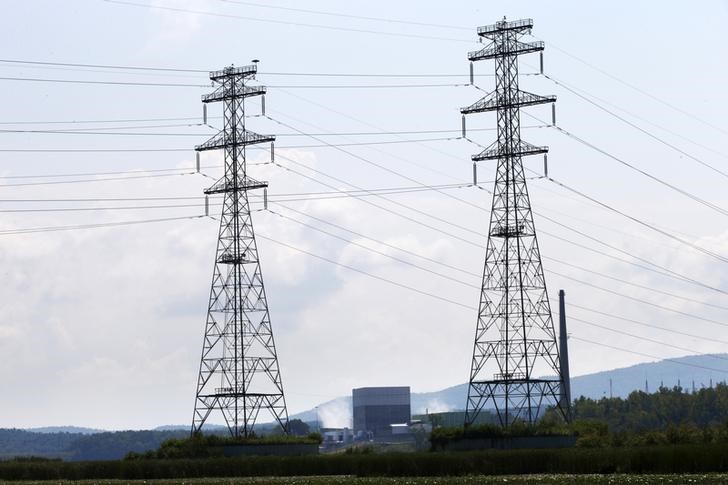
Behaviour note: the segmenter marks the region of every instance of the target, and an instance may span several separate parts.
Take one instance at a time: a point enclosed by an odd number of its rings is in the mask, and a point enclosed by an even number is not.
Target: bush
[[[320,433],[310,433],[307,437],[285,436],[286,435],[258,437],[254,435],[247,438],[236,438],[213,435],[204,435],[200,433],[195,433],[189,438],[165,440],[157,450],[143,453],[128,453],[124,460],[157,459],[211,458],[224,456],[224,447],[235,445],[265,445],[288,444],[319,444],[323,441]]]

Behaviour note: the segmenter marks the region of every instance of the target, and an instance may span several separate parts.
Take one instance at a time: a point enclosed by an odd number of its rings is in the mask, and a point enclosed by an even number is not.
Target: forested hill
[[[5,459],[17,456],[33,456],[53,458],[60,458],[64,460],[105,460],[122,458],[130,451],[142,452],[158,448],[163,441],[172,438],[185,437],[189,435],[189,430],[169,431],[134,431],[104,432],[92,434],[87,434],[63,432],[33,432],[16,429],[0,429],[0,459]]]
[[[599,399],[603,397],[626,397],[635,390],[655,391],[661,386],[669,388],[679,386],[691,392],[694,384],[697,390],[728,380],[728,354],[708,354],[681,357],[654,362],[643,363],[627,367],[572,377],[571,382],[572,398],[576,399],[582,396],[593,399]],[[421,414],[463,410],[467,399],[467,384],[461,384],[437,391],[420,393],[414,391],[411,395],[412,414]],[[317,408],[291,415],[310,423],[320,419],[328,426],[351,426],[351,394],[318,405]],[[333,419],[326,419],[333,414]]]
[[[664,387],[651,394],[640,391],[634,391],[626,398],[603,398],[595,400],[582,397],[574,401],[573,406],[574,418],[601,421],[606,423],[612,432],[631,431],[660,430],[672,425],[687,424],[702,428],[713,426],[728,426],[728,385],[720,383],[711,388],[700,389],[693,393],[678,387],[668,388]]]

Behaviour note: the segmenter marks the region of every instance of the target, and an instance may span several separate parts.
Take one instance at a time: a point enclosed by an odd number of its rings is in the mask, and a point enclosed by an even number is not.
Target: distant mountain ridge
[[[703,354],[705,355],[688,356],[646,363],[574,377],[571,379],[572,399],[576,399],[581,396],[594,399],[605,397],[625,397],[635,390],[654,392],[662,385],[672,388],[678,385],[691,391],[694,383],[696,389],[720,382],[724,382],[728,377],[728,354]],[[464,383],[438,391],[411,394],[412,414],[419,414],[463,410],[466,402],[468,385]],[[291,415],[291,418],[297,418],[309,422],[322,421],[322,426],[333,427],[351,426],[351,396],[343,396],[318,405],[316,408]],[[337,410],[332,413],[331,408]]]
[[[78,434],[87,435],[101,433],[106,431],[104,430],[91,428],[72,426],[48,426],[50,427],[26,428],[25,431],[36,433],[41,433],[45,434],[54,433],[61,433]]]
[[[69,460],[118,459],[130,451],[140,452],[158,447],[164,439],[189,436],[189,425],[164,425],[151,430],[110,432],[97,429],[72,426],[57,426],[26,429],[0,429],[0,459],[16,456],[32,455],[63,458]],[[594,399],[611,396],[625,397],[635,390],[648,390],[654,393],[661,385],[672,388],[679,385],[690,391],[694,384],[696,389],[725,381],[728,374],[728,354],[710,354],[669,359],[575,377],[571,380],[573,400],[583,396]],[[463,410],[467,395],[467,384],[460,384],[439,391],[411,394],[412,412],[416,414]],[[291,419],[299,419],[311,423],[319,423],[323,427],[351,427],[352,404],[350,396],[343,396],[321,404],[313,409],[290,415]],[[208,428],[214,432],[222,432],[224,427],[213,425]],[[260,423],[261,428],[269,427],[270,423]]]

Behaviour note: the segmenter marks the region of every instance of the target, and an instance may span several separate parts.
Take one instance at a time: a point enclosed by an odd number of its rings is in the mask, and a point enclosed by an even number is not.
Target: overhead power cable
[[[547,218],[561,227],[578,234],[587,237],[592,240],[611,249],[615,249],[632,258],[632,255],[612,245],[607,244],[598,238],[593,238],[569,226],[547,217],[540,213],[534,212],[541,217]],[[330,108],[297,95],[290,93],[286,93],[292,96],[310,103],[332,112],[374,128],[378,128],[368,123],[364,122],[347,114]],[[587,249],[628,264],[634,264],[633,262],[612,256],[601,251],[597,251],[579,244],[567,239],[542,231],[542,232],[571,244]],[[655,270],[651,268],[646,268],[662,275],[671,277],[676,276],[685,281],[695,284],[705,285],[693,279],[685,277],[669,270],[666,272]],[[449,197],[477,208],[481,210],[486,210],[481,207],[454,196],[450,195]],[[418,166],[442,175],[450,176],[443,172],[431,169],[427,167],[418,165]],[[412,163],[405,159],[394,155],[389,155],[408,163]],[[484,190],[492,195],[492,193],[481,186],[478,186],[479,189]],[[643,258],[641,260],[649,264],[655,264]],[[444,152],[438,150],[434,150],[445,155],[452,156]],[[710,289],[721,291],[714,288],[710,287]],[[466,140],[472,143],[466,136]],[[549,125],[540,125],[543,126],[551,126]]]
[[[337,149],[359,160],[360,160],[411,181],[417,183],[421,184],[421,182],[382,165],[337,147]],[[611,245],[606,244],[602,240],[585,235],[582,231],[575,230],[569,226],[554,220],[535,211],[534,213],[551,221],[571,231],[579,234],[588,237],[598,243],[623,252],[629,256],[635,257]],[[681,275],[647,260],[641,259],[649,264],[664,269],[669,273],[677,275],[684,280],[705,287],[708,285],[688,277]],[[449,197],[477,208],[481,210],[486,210],[481,207],[450,194],[443,194]],[[303,133],[305,133],[288,124],[279,121],[267,116],[271,120],[288,128]],[[579,244],[556,235],[541,231],[549,235],[576,245],[581,246]],[[460,227],[461,228],[481,236],[483,235],[468,228]],[[723,293],[727,293],[722,290],[707,286],[711,289]],[[492,192],[478,185],[479,189],[484,190],[492,195]],[[411,210],[417,210],[407,206]],[[429,217],[433,216],[425,213]],[[311,137],[317,140],[319,138]]]
[[[605,330],[637,339],[646,342],[654,343],[660,345],[692,353],[695,353],[695,350],[646,337],[638,335],[611,327],[606,326],[595,323],[572,316],[568,320],[578,322],[587,325]],[[714,355],[708,354],[707,357],[728,361],[728,357],[721,355]]]
[[[691,144],[725,158],[728,158],[728,154],[717,150],[695,140],[686,136],[679,132],[666,127],[644,116],[642,116],[615,104],[582,88],[571,85],[571,88],[592,99],[618,110],[627,115],[667,133]]]
[[[636,301],[640,303],[644,303],[669,312],[677,313],[690,318],[694,318],[721,325],[728,325],[725,323],[661,305],[646,300],[638,299],[631,295],[619,292],[597,285],[554,271],[550,271],[551,273],[574,281],[578,283],[598,289],[618,296]],[[632,283],[622,279],[613,277],[600,272],[590,270],[586,268],[568,263],[555,258],[546,258],[551,260],[607,278],[668,296],[714,307],[719,309],[728,310],[728,308],[684,297],[649,287]],[[381,241],[373,239],[360,233],[356,233],[339,225],[334,224],[301,211],[296,210],[284,205],[282,206],[297,213],[325,223],[337,228],[357,235],[364,238],[372,240],[380,244],[385,244],[394,249],[402,251],[399,247],[390,245]],[[306,224],[301,221],[289,217],[292,221],[305,225],[325,234],[332,235],[327,232]],[[464,272],[473,276],[481,276],[455,267],[448,266],[452,269]],[[282,217],[288,217],[281,214]],[[421,257],[415,253],[415,256]]]
[[[367,16],[348,14],[318,10],[277,6],[267,4],[237,0],[217,0],[223,3],[257,7],[271,9],[294,12],[353,19],[371,21],[394,24],[408,25],[422,27],[432,27],[444,29],[449,29],[463,31],[472,31],[472,29],[458,26],[434,23],[418,22],[416,21]]]
[[[468,83],[435,83],[433,84],[350,84],[346,85],[342,84],[326,85],[267,85],[268,88],[279,89],[377,89],[381,88],[385,89],[408,88],[431,88],[454,87],[467,87],[471,85]]]
[[[571,334],[570,338],[587,343],[620,351],[663,361],[667,361],[675,364],[722,373],[728,373],[728,370],[709,367],[682,361],[671,358],[666,358],[634,350],[625,349],[623,348],[583,338]]]
[[[52,185],[67,184],[88,183],[92,183],[110,181],[118,181],[140,179],[155,178],[175,176],[194,175],[198,172],[192,171],[187,171],[189,172],[177,173],[147,174],[135,176],[86,179],[66,180],[61,180],[38,182],[26,182],[6,184],[0,184],[0,187],[18,187],[31,186]]]
[[[656,176],[622,159],[599,147],[556,125],[552,125],[558,132],[607,157],[646,177],[703,205],[723,215],[728,215],[728,210],[710,202],[700,197],[663,180]],[[541,119],[526,112],[525,113],[527,116],[541,123],[545,123]]]
[[[1,76],[0,81],[40,82],[51,83],[76,84],[99,85],[132,86],[155,87],[183,87],[188,88],[192,87],[199,88],[210,88],[209,84],[170,83],[152,82],[118,81],[84,80],[76,79],[35,78],[25,77]]]
[[[728,340],[722,340],[713,336],[715,335],[705,336],[708,334],[695,334],[669,328],[637,320],[624,316],[614,314],[577,304],[569,303],[568,306],[607,317],[621,321],[653,329],[706,341],[728,345]],[[556,305],[556,300],[551,302]],[[571,318],[568,314],[567,319]]]
[[[556,275],[596,289],[641,303],[646,304],[665,311],[676,313],[689,318],[696,319],[728,327],[728,323],[723,322],[711,319],[658,304],[607,288],[597,285],[554,271],[549,271]],[[329,232],[303,222],[294,218],[276,212],[275,214],[315,230],[322,233],[364,248],[365,249],[385,256],[426,271],[431,271],[409,262],[398,259],[374,249],[372,249],[350,240],[333,234]],[[457,280],[457,282],[476,288],[477,286],[465,282],[461,280]],[[440,276],[449,279],[451,278],[439,273],[434,273]],[[301,211],[295,211],[301,214],[309,216]],[[363,237],[372,240],[368,236],[359,235]],[[395,247],[397,249],[402,249]]]
[[[728,179],[728,173],[683,150],[675,145],[645,129],[605,107],[599,103],[580,93],[567,84],[544,73],[545,77],[581,99],[618,120],[627,125],[635,129],[654,140],[664,145],[680,154],[717,173]]]
[[[118,119],[111,120],[107,119],[81,120],[68,120],[32,121],[28,120],[14,121],[0,121],[0,125],[37,125],[60,124],[87,124],[91,123],[98,124],[114,124],[129,123],[152,122],[175,121],[195,121],[200,119],[199,115],[194,117],[170,117],[164,118],[160,117],[156,118],[150,118]],[[210,119],[217,119],[222,117],[217,117],[209,116]]]
[[[417,180],[402,174],[394,170],[355,154],[341,148],[336,148],[340,151],[355,158],[416,183],[426,186]],[[642,258],[642,260],[653,266],[660,268],[684,281],[704,287],[726,294],[728,292],[705,284],[696,280],[680,274],[656,264]],[[338,181],[355,187],[356,186],[336,177],[326,174],[294,160],[288,159],[294,163]],[[445,221],[430,214],[400,203],[397,204],[403,207],[409,209],[448,224],[453,225],[452,221]],[[480,210],[485,210],[484,208],[447,193],[442,194],[461,202],[472,206]],[[600,251],[595,250],[556,235],[550,234],[551,236],[570,243],[602,254],[607,254]],[[305,133],[288,124],[272,118],[269,116],[265,116],[273,121],[297,132]],[[458,236],[446,232],[446,234],[473,245],[478,244]],[[584,236],[584,233],[562,223],[558,223],[560,226],[578,233]],[[483,235],[469,228],[456,225],[456,227],[478,235],[484,237]],[[480,186],[476,186],[480,189],[484,190],[492,195],[492,192]],[[601,244],[607,244],[596,238],[591,238]],[[430,226],[426,226],[441,232],[443,230]],[[632,255],[616,248],[631,257]],[[621,258],[615,258],[610,255],[608,256],[621,261]],[[299,172],[294,172],[300,175],[305,176]],[[614,249],[614,246],[608,245],[607,246]],[[541,215],[534,211],[535,214]],[[313,138],[320,141],[318,138]]]
[[[51,232],[90,229],[123,226],[133,225],[174,221],[193,219],[197,219],[205,217],[204,215],[195,215],[193,216],[171,217],[165,218],[136,220],[101,223],[58,226],[53,226],[0,230],[0,236],[9,235],[25,234],[43,232]]]
[[[323,229],[291,217],[269,209],[269,212],[280,217],[321,233],[333,238],[338,239],[347,243],[380,255],[397,262],[454,282],[472,288],[472,284],[416,264],[401,258],[389,254],[385,252],[367,246],[352,240],[327,231]]]
[[[317,217],[309,213],[300,211],[279,202],[278,205],[290,211],[317,221],[359,237],[370,240],[376,243],[418,258],[441,266],[450,269],[472,276],[480,278],[480,274],[451,265],[439,259],[432,258],[392,244],[363,234],[322,218]]]
[[[395,211],[386,207],[365,199],[359,199],[364,202],[383,211],[390,213],[419,225],[444,234],[456,239],[479,247],[478,243],[473,242],[455,234],[443,230],[436,227]],[[351,187],[361,190],[362,188],[332,176],[319,171],[283,155],[277,154],[277,158],[283,159],[317,173],[321,174],[345,184]],[[311,180],[324,186],[337,190],[335,186],[318,180],[289,167],[287,167],[276,162],[276,165],[285,170]],[[407,206],[382,196],[378,194],[378,197],[388,202],[408,208],[408,209],[418,211]]]
[[[167,168],[163,169],[134,170],[120,171],[92,172],[57,173],[51,174],[42,174],[6,175],[0,176],[0,179],[33,179],[56,178],[72,177],[95,176],[115,175],[128,174],[136,175],[148,173],[181,172],[185,173],[190,172],[191,168]],[[214,166],[206,166],[200,167],[205,169],[214,168],[222,168],[222,165],[216,165]]]
[[[100,64],[79,63],[59,62],[55,62],[31,60],[7,59],[0,59],[0,63],[21,64],[68,67],[75,67],[94,68],[107,69],[130,70],[173,72],[200,73],[208,74],[211,70],[161,67],[135,66]]]
[[[634,299],[634,297],[605,288],[604,288],[584,282],[581,280],[577,280],[567,275],[562,274],[555,271],[550,271],[551,273],[586,284],[590,286],[594,286],[605,291],[630,299]],[[712,321],[703,317],[685,312],[682,312],[683,316],[692,317],[707,321]],[[437,231],[453,237],[454,235],[441,229],[422,224],[428,227]],[[481,247],[481,245],[456,236],[455,237],[476,247]],[[294,171],[294,172],[304,176],[318,183],[325,185],[328,185],[318,180],[304,175]],[[673,309],[666,307],[661,308],[668,311],[674,311]],[[723,325],[723,322],[713,321],[711,322]],[[649,303],[650,304],[659,308],[660,308],[660,305]],[[413,220],[413,222],[423,224],[419,221]],[[394,212],[395,215],[401,215],[400,213]],[[480,234],[471,230],[470,232],[477,234]],[[330,178],[336,179],[336,177],[332,177]],[[646,300],[642,302],[647,302]]]
[[[199,203],[195,204],[179,204],[159,205],[137,206],[115,206],[93,207],[78,207],[72,208],[64,207],[60,208],[18,209],[0,209],[0,213],[30,213],[41,212],[46,213],[69,212],[90,212],[94,211],[137,210],[172,209],[197,207],[198,208],[204,207]],[[208,204],[211,206],[222,206],[222,204]]]
[[[542,256],[542,258],[551,261],[602,277],[608,279],[637,288],[656,293],[673,298],[719,309],[728,311],[728,307],[714,304],[705,301],[699,300],[674,293],[661,290],[653,286],[643,285],[621,278],[616,277],[599,271],[592,270],[583,266],[572,264],[572,263],[548,256]]]
[[[148,4],[119,0],[103,0],[109,3],[127,6],[149,9],[163,10],[181,13],[189,13],[206,16],[220,18],[225,18],[265,23],[330,30],[344,32],[360,33],[419,39],[460,42],[472,44],[472,40],[434,36],[396,32],[335,26],[330,25],[288,21],[277,19],[236,15],[174,7],[164,5]]]
[[[657,264],[643,258],[635,257],[638,259],[650,265],[661,269],[665,272],[686,282],[704,287],[724,294],[728,294],[727,292],[718,288],[707,285],[699,281],[676,272]],[[398,172],[366,159],[339,148],[340,151],[360,160],[365,161],[370,164],[416,183],[422,183]],[[555,222],[561,227],[591,239],[598,243],[619,251],[624,253],[630,257],[634,256],[626,252],[611,245],[607,244],[598,238],[593,238],[584,234],[583,232],[575,229],[565,224],[559,222]],[[374,128],[378,127],[361,121],[349,115],[327,107],[299,96],[289,93],[288,94],[325,109],[367,125]],[[485,209],[477,205],[464,200],[450,194],[443,194],[453,199],[484,211]],[[567,242],[593,251],[594,250],[564,238],[551,234],[551,236]],[[305,133],[285,123],[284,123],[267,116],[271,120],[296,131],[300,133]],[[492,192],[478,185],[478,188],[487,192],[492,195]],[[544,125],[545,122],[533,116],[530,116]],[[533,212],[541,217],[546,217],[535,211]],[[611,255],[607,255],[614,259],[621,260],[621,258],[615,258]],[[602,254],[607,254],[599,251],[595,251]],[[656,270],[650,268],[651,272]],[[482,89],[475,85],[477,89]],[[662,273],[660,270],[655,272]],[[550,217],[549,219],[553,221]]]
[[[599,286],[573,277],[552,271],[550,272],[552,273],[580,284],[624,298],[643,304],[648,305],[661,310],[710,323],[722,326],[728,326],[728,322],[720,321],[704,317],[691,313],[676,309],[635,297],[631,295]]]
[[[565,189],[571,192],[595,203],[640,225],[678,242],[693,249],[722,262],[728,263],[728,258],[690,242],[682,238],[641,220],[592,197],[565,184],[550,177],[547,177],[548,180]]]
[[[329,263],[364,275],[413,292],[455,305],[470,310],[475,310],[474,307],[443,297],[439,295],[422,290],[416,288],[399,282],[373,274],[355,267],[338,262],[331,259],[311,252],[287,243],[262,235],[259,232],[256,236],[274,243],[302,253]]]
[[[258,75],[265,76],[310,77],[375,78],[468,78],[468,73],[410,73],[352,72],[286,72],[258,71]],[[199,69],[191,69],[160,67],[92,64],[83,63],[53,62],[29,60],[20,60],[0,59],[0,63],[6,63],[26,65],[73,67],[124,70],[161,71],[203,73],[207,74],[211,70]],[[527,73],[519,73],[520,76],[536,76],[542,74],[539,72],[531,72]],[[473,75],[477,77],[494,77],[494,74],[482,73]]]
[[[549,47],[581,63],[607,77],[665,106],[690,118],[714,129],[724,134],[728,134],[728,130],[706,121],[695,115],[675,105],[656,96],[647,90],[640,88],[633,84],[587,61],[582,58],[568,52],[549,41],[547,43]]]

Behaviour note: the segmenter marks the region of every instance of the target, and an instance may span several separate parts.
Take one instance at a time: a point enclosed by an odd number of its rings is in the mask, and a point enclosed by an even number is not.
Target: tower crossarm
[[[514,31],[518,33],[530,33],[533,26],[533,20],[529,18],[530,19],[521,19],[513,21],[509,21],[503,20],[490,25],[482,26],[477,28],[477,34],[482,37],[491,37],[495,34],[505,31]]]
[[[229,86],[223,85],[219,86],[216,90],[209,94],[203,95],[201,98],[203,103],[208,103],[233,99],[245,98],[255,96],[261,95],[266,93],[266,87],[262,86],[250,86],[239,84],[235,86],[234,92]]]
[[[204,143],[195,147],[196,151],[216,150],[218,149],[245,146],[268,142],[272,142],[276,139],[274,135],[261,135],[248,130],[237,130],[235,136],[224,131],[222,131]]]
[[[536,146],[522,140],[520,140],[516,146],[512,147],[507,144],[501,144],[495,142],[478,154],[471,156],[472,161],[495,160],[505,158],[509,158],[526,156],[547,153],[549,148],[546,146]]]
[[[502,57],[525,54],[542,51],[544,50],[544,41],[529,42],[513,41],[509,43],[492,43],[480,50],[476,51],[472,51],[467,54],[470,61],[477,61]]]
[[[212,81],[217,82],[222,82],[226,78],[233,78],[236,80],[241,80],[253,78],[257,72],[257,66],[254,64],[238,67],[231,66],[215,71],[211,71],[209,76]]]
[[[508,108],[529,106],[548,103],[552,103],[556,101],[556,96],[542,96],[519,90],[515,96],[507,96],[503,93],[496,91],[495,90],[471,105],[460,109],[462,114],[468,114],[492,111],[503,108]]]
[[[268,188],[268,182],[264,181],[259,181],[247,176],[239,177],[237,178],[237,182],[233,179],[227,179],[224,177],[219,180],[209,188],[204,190],[204,194],[208,195],[231,192],[238,190],[239,191],[245,191],[262,188]]]

